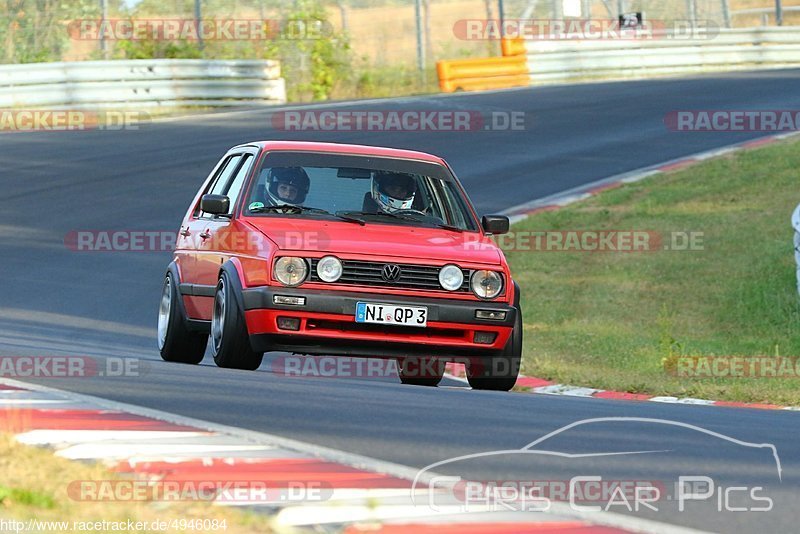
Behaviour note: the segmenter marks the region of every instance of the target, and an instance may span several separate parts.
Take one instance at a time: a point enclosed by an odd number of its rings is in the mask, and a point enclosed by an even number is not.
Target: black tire
[[[521,363],[522,343],[522,321],[521,312],[518,307],[512,335],[511,335],[501,356],[493,357],[471,358],[466,367],[467,380],[473,389],[480,390],[508,391],[512,389],[518,377]]]
[[[178,292],[177,283],[172,273],[168,272],[164,280],[161,302],[159,308],[158,336],[157,341],[160,354],[164,361],[191,364],[199,364],[203,359],[208,341],[208,333],[191,331],[187,328],[180,296]]]
[[[226,272],[222,272],[218,282],[215,294],[212,314],[211,335],[211,348],[214,361],[218,367],[246,370],[256,370],[261,364],[263,357],[263,353],[254,352],[251,347],[243,313],[233,293],[236,290]]]
[[[435,387],[439,384],[444,375],[446,362],[435,358],[406,357],[398,360],[398,372],[401,383],[408,385]]]

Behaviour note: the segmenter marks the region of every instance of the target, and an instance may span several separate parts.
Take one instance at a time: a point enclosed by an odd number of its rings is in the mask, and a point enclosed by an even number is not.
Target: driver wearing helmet
[[[417,183],[412,175],[403,173],[385,172],[377,172],[372,179],[371,190],[371,197],[377,208],[383,211],[391,213],[403,210],[411,210],[417,189]]]
[[[304,169],[300,167],[276,167],[270,169],[265,184],[266,194],[266,198],[275,205],[302,205],[305,200],[310,187],[310,181],[308,176]]]

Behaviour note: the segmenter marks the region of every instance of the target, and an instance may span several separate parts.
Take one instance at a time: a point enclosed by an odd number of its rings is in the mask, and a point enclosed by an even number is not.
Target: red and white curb
[[[644,401],[677,404],[762,409],[800,411],[800,407],[792,407],[763,403],[752,403],[729,401],[718,401],[686,397],[660,396],[599,389],[557,383],[539,378],[520,375],[516,383],[517,388],[526,388],[526,392],[540,394],[628,401]],[[446,377],[467,383],[463,364],[455,364],[449,363],[446,369]]]
[[[412,502],[412,481],[419,473],[415,469],[268,434],[221,425],[146,408],[8,379],[0,379],[0,432],[11,433],[21,443],[52,448],[57,456],[73,460],[99,461],[125,479],[184,484],[201,481],[258,482],[272,488],[320,485],[329,490],[325,499],[262,500],[253,498],[215,499],[215,505],[242,505],[272,513],[274,530],[318,529],[322,524],[327,532],[455,532],[490,532],[582,533],[663,532],[687,533],[696,531],[613,513],[595,513],[582,517],[562,503],[553,503],[550,511],[533,513],[480,511],[463,513],[458,502],[435,510],[427,505],[429,493],[415,490],[416,502]],[[426,485],[435,473],[419,479]],[[71,490],[64,488],[71,498],[76,498]]]
[[[800,135],[800,132],[787,132],[763,137],[703,152],[614,176],[556,194],[512,207],[503,212],[514,222],[518,222],[535,213],[554,210],[589,198],[601,192],[621,186],[627,183],[637,182],[651,176],[683,169],[714,158],[724,156],[742,150],[760,147]],[[774,404],[707,400],[687,397],[656,396],[652,395],[604,390],[556,383],[540,378],[521,376],[516,383],[517,387],[528,388],[530,392],[549,395],[558,395],[632,401],[645,401],[666,403],[743,408],[800,411],[800,407],[783,406]],[[463,366],[450,365],[447,372],[451,378],[460,379],[464,376]]]
[[[606,178],[539,199],[521,204],[507,209],[501,212],[509,217],[512,223],[520,221],[535,213],[543,211],[553,211],[570,204],[584,200],[604,191],[618,187],[624,184],[637,182],[654,175],[680,170],[710,159],[723,156],[745,149],[755,148],[767,145],[796,136],[800,135],[799,131],[771,135],[702,152]]]

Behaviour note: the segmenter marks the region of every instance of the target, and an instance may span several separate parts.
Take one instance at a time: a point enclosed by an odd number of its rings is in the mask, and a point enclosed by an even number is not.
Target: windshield
[[[464,231],[477,231],[477,226],[452,175],[441,165],[383,158],[293,153],[276,153],[265,156],[254,178],[242,213],[247,216],[321,217],[330,216],[354,216],[369,224],[394,224],[418,226],[441,226]]]

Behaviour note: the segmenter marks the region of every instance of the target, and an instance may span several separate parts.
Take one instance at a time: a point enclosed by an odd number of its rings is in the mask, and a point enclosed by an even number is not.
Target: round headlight
[[[319,260],[316,267],[317,274],[322,281],[331,283],[337,281],[342,275],[343,270],[341,261],[337,258],[333,256],[326,256]]]
[[[499,295],[503,287],[503,279],[500,273],[494,271],[484,270],[479,270],[474,272],[471,278],[471,288],[474,294],[480,298],[487,299],[492,299]]]
[[[308,273],[308,268],[305,260],[297,257],[281,257],[276,261],[275,266],[274,273],[277,280],[284,285],[289,286],[296,286],[302,283],[305,279]]]
[[[443,267],[441,269],[438,276],[440,285],[445,289],[449,291],[456,291],[462,286],[464,279],[463,273],[458,266],[450,264]]]

